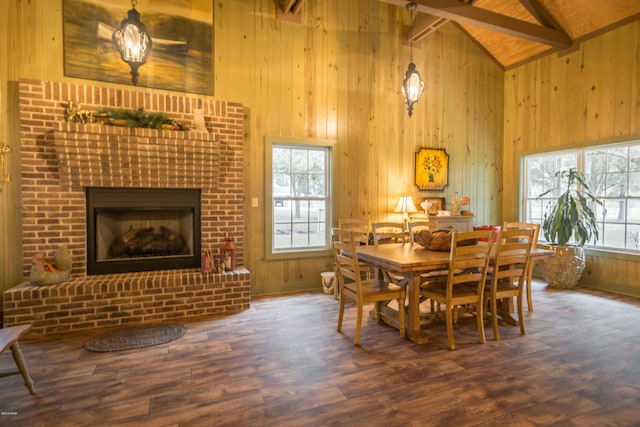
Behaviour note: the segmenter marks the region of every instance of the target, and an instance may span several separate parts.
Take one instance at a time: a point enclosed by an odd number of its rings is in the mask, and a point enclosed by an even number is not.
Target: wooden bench
[[[21,336],[27,333],[31,329],[31,325],[27,324],[21,324],[0,329],[0,355],[9,347],[11,348],[13,357],[19,370],[18,371],[0,372],[0,378],[20,373],[24,380],[26,386],[31,394],[35,394],[34,384],[28,372],[18,341]]]

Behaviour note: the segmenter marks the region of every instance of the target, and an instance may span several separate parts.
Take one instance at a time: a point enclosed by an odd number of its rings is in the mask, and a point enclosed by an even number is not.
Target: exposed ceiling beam
[[[301,9],[303,4],[305,0],[275,0],[276,6],[276,14],[278,18],[289,21],[299,23],[301,22]]]
[[[297,14],[300,10],[305,0],[276,0],[278,6],[283,13]]]
[[[417,11],[458,22],[477,26],[532,41],[560,48],[566,48],[572,45],[572,40],[564,31],[534,24],[497,13],[455,0],[415,0]],[[405,7],[409,2],[405,0],[379,0],[387,3]]]
[[[435,31],[443,25],[450,21],[448,19],[429,15],[422,21],[413,25],[409,30],[407,35],[407,39],[413,42],[417,42],[430,34]]]
[[[543,26],[556,29],[563,32],[561,25],[557,22],[553,16],[549,14],[539,2],[538,0],[519,0],[520,2]]]

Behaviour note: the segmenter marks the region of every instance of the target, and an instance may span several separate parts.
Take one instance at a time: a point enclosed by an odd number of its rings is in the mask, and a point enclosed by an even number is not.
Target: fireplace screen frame
[[[201,264],[201,191],[197,189],[157,189],[135,188],[108,188],[95,187],[86,189],[87,261],[87,275],[178,269],[191,268],[199,268]],[[191,253],[183,255],[174,255],[166,257],[143,257],[101,260],[97,260],[97,219],[99,214],[116,210],[145,211],[157,211],[190,210],[193,217],[193,245]]]

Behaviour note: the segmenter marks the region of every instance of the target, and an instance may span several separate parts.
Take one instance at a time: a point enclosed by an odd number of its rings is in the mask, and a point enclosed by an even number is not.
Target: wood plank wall
[[[391,213],[399,196],[412,195],[418,203],[422,197],[449,197],[454,190],[470,195],[479,224],[500,221],[503,72],[452,24],[413,47],[413,58],[428,87],[422,99],[415,107],[414,117],[408,118],[399,88],[409,60],[410,48],[402,39],[411,18],[406,10],[373,0],[306,0],[299,23],[276,19],[276,6],[274,0],[219,0],[214,3],[215,68],[213,72],[215,98],[239,102],[246,106],[245,166],[247,179],[245,191],[246,233],[246,267],[250,270],[254,295],[320,288],[320,271],[332,270],[331,259],[295,259],[267,262],[264,258],[264,187],[263,183],[264,137],[268,135],[296,136],[336,140],[334,218],[348,217],[367,218],[373,222],[398,217]],[[17,103],[4,92],[21,77],[49,80],[73,80],[63,76],[62,15],[61,0],[34,0],[30,2],[8,1],[9,14],[3,13],[2,40],[7,40],[2,53],[2,118],[3,123],[13,117]],[[445,146],[451,157],[450,185],[445,192],[418,192],[413,183],[414,153],[422,146]],[[21,245],[13,238],[1,249],[6,271],[15,269],[5,253]],[[20,278],[6,273],[1,286],[12,287]],[[2,229],[15,225],[16,210],[9,212]],[[251,208],[251,198],[259,198],[259,208]],[[123,11],[129,7],[129,0],[115,0],[123,2]],[[2,126],[4,140],[11,127]],[[144,17],[144,2],[136,6]]]
[[[508,219],[518,218],[520,204],[518,186],[521,158],[523,154],[640,139],[640,21],[636,21],[584,42],[574,51],[561,55],[550,55],[505,73],[504,189],[503,218]],[[640,260],[638,255],[608,254],[588,251],[587,269],[580,283],[595,287],[640,296]]]
[[[476,224],[500,224],[517,194],[508,174],[502,175],[503,166],[515,160],[513,142],[526,129],[522,150],[528,149],[530,132],[542,143],[553,129],[530,131],[519,117],[529,112],[511,99],[522,97],[523,90],[534,90],[536,83],[529,81],[529,67],[506,74],[459,30],[450,23],[413,46],[413,58],[428,87],[409,119],[399,89],[411,52],[402,35],[411,20],[405,9],[374,0],[306,0],[299,23],[276,19],[276,8],[274,0],[219,0],[214,3],[214,98],[238,102],[246,106],[245,168],[246,266],[251,272],[253,294],[263,294],[320,288],[320,271],[332,270],[331,259],[295,259],[267,262],[264,258],[264,200],[263,167],[266,134],[336,140],[337,160],[335,167],[335,218],[346,217],[368,218],[372,221],[400,218],[392,212],[398,197],[407,194],[419,201],[423,197],[450,197],[454,190],[471,197]],[[63,76],[62,15],[61,0],[3,1],[0,12],[0,72],[0,136],[17,150],[17,99],[12,91],[18,78],[73,81]],[[21,246],[14,231],[19,213],[17,180],[2,185],[1,288],[6,289],[19,282],[19,255],[11,255]],[[445,147],[450,156],[449,187],[443,192],[418,192],[413,183],[414,153],[422,146]],[[625,37],[614,35],[590,49],[609,53],[609,44]],[[542,61],[557,61],[555,57],[534,62],[533,69],[551,67]],[[503,186],[513,193],[503,204]],[[503,148],[504,124],[511,130]],[[251,198],[259,198],[259,208],[251,207]],[[17,154],[8,157],[15,171]],[[130,8],[129,0],[111,0],[123,2],[123,10]],[[510,91],[504,108],[505,84]],[[144,15],[144,1],[136,7]],[[503,149],[510,154],[503,163]],[[637,74],[637,66],[625,72]],[[581,72],[567,68],[561,73]],[[513,124],[510,111],[518,116]],[[516,94],[513,81],[520,82]]]
[[[412,118],[408,118],[399,88],[409,60],[410,48],[403,40],[403,32],[409,24],[409,14],[403,9],[372,0],[314,0],[305,2],[300,23],[276,20],[274,1],[262,1],[223,1],[214,3],[214,18],[216,39],[215,96],[239,101],[247,106],[247,199],[258,197],[261,207],[252,209],[247,202],[246,250],[255,293],[280,292],[319,286],[319,272],[332,270],[332,259],[293,259],[285,261],[264,262],[264,188],[262,175],[266,135],[295,136],[336,140],[335,191],[335,218],[367,218],[372,221],[400,218],[391,212],[400,196],[407,194],[415,197],[416,202],[427,195],[449,197],[454,189],[471,197],[480,223],[498,221],[500,210],[503,72],[456,28],[451,24],[412,48],[414,59],[427,84],[427,89]],[[451,157],[450,186],[442,193],[418,192],[414,185],[414,153],[422,146],[445,146]]]

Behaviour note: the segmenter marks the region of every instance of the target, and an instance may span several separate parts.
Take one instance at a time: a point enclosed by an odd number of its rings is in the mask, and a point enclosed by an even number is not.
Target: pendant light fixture
[[[410,37],[410,61],[402,85],[402,94],[408,107],[408,114],[411,118],[413,110],[413,105],[420,99],[425,87],[425,83],[421,79],[420,75],[416,68],[415,64],[413,63],[412,48],[412,40]],[[411,11],[411,23],[413,26],[413,13],[417,6],[415,2],[409,2],[406,7]]]
[[[149,35],[147,34],[145,25],[140,20],[140,15],[135,8],[138,0],[131,0],[132,9],[128,11],[128,17],[122,21],[119,28],[115,30],[112,36],[112,41],[120,53],[121,59],[129,65],[131,69],[132,81],[135,86],[138,81],[138,69],[146,60],[152,45],[152,41]]]

